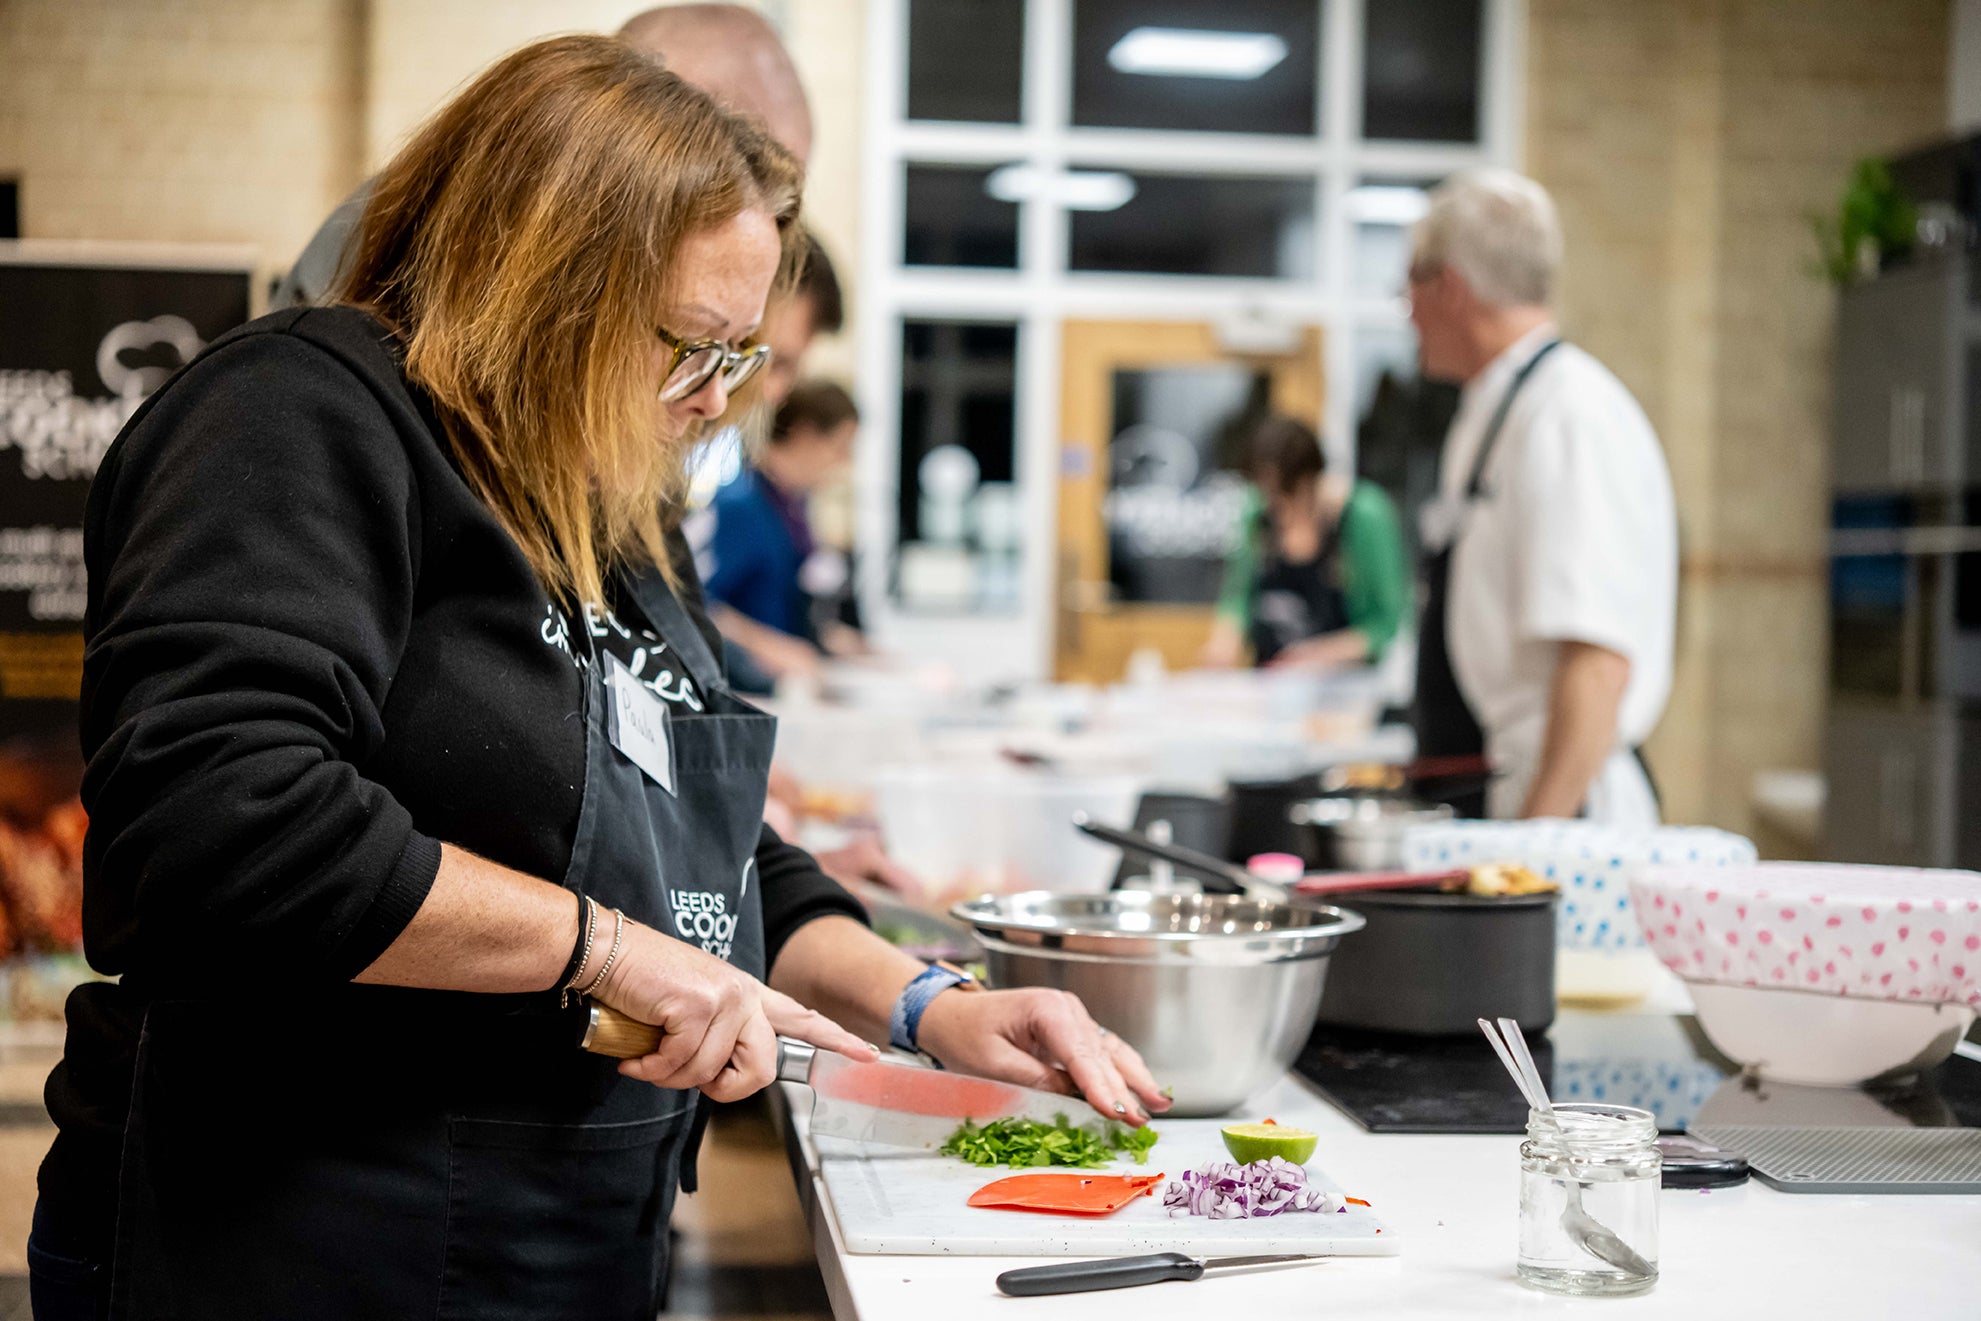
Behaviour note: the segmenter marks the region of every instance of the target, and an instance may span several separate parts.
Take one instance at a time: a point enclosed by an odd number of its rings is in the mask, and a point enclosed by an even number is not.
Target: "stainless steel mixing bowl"
[[[1048,986],[1077,994],[1096,1020],[1139,1050],[1159,1083],[1173,1087],[1174,1116],[1223,1115],[1286,1072],[1313,1029],[1331,953],[1341,937],[1365,925],[1354,912],[1312,901],[1265,902],[1233,896],[1165,895],[1125,891],[1106,894],[1066,895],[1038,892],[984,897],[954,906],[952,915],[969,924],[985,948],[990,981],[998,987]]]

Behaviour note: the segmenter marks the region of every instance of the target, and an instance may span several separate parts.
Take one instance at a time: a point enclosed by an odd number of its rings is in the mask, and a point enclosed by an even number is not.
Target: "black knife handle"
[[[1000,1291],[1009,1296],[1035,1296],[1121,1288],[1170,1281],[1193,1281],[1204,1275],[1204,1263],[1182,1253],[1170,1252],[1151,1255],[1082,1261],[1012,1270],[1000,1274],[995,1281]]]

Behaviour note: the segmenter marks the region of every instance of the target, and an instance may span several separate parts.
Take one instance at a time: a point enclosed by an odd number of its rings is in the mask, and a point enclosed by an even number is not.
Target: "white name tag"
[[[613,745],[656,783],[672,795],[676,793],[668,710],[663,702],[633,675],[626,665],[615,656],[604,654],[608,736]]]

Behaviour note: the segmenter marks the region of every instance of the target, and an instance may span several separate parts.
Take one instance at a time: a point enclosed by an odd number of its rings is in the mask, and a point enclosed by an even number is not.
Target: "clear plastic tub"
[[[1105,891],[1119,861],[1119,853],[1078,833],[1071,821],[1081,811],[1102,822],[1131,823],[1144,778],[1129,773],[1065,773],[969,763],[889,767],[874,775],[874,808],[889,855],[923,881],[929,905],[939,907],[981,894],[1041,890],[1064,893]]]

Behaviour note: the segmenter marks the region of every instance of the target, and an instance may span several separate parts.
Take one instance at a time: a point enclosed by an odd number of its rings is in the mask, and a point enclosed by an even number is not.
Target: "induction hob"
[[[1528,1040],[1554,1101],[1606,1102],[1649,1110],[1664,1132],[1682,1132],[1696,1119],[1757,1125],[1776,1124],[1934,1128],[1981,1127],[1981,1062],[1957,1055],[1918,1079],[1860,1089],[1795,1087],[1747,1078],[1706,1040],[1691,1017],[1659,1014],[1602,1014],[1564,1009],[1548,1033]],[[1482,1035],[1448,1038],[1411,1037],[1321,1026],[1293,1066],[1336,1107],[1371,1133],[1524,1133],[1528,1109]]]

